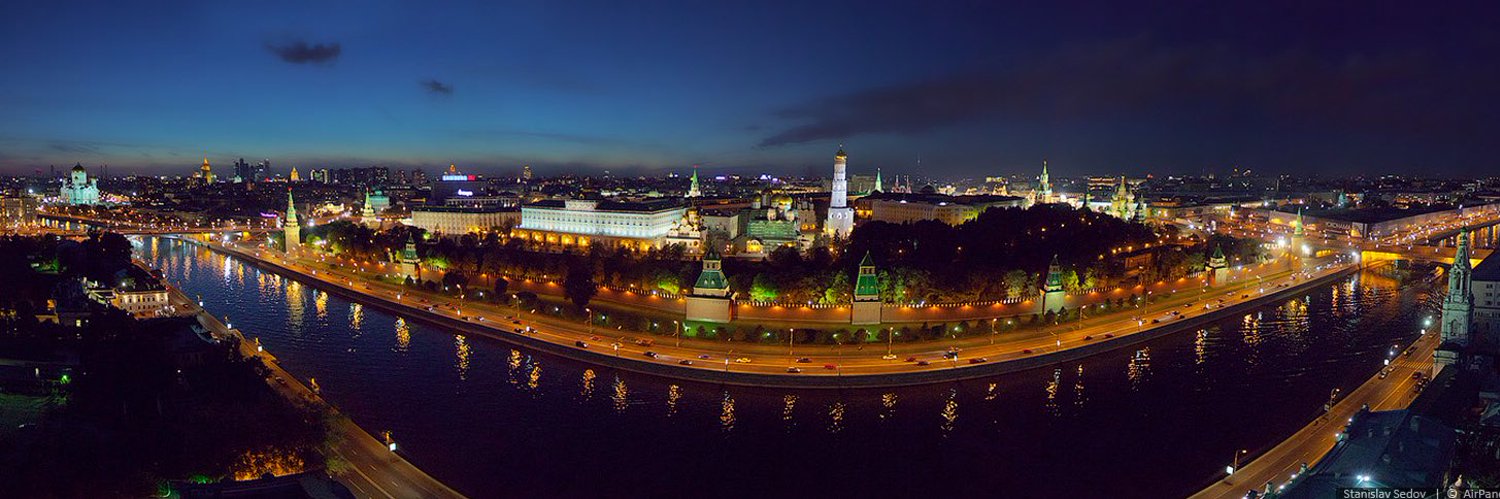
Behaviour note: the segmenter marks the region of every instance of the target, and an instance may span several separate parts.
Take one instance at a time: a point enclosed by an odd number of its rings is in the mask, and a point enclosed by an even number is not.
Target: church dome
[[[85,172],[86,168],[81,165],[81,163],[75,165],[72,169],[72,171],[77,172]]]

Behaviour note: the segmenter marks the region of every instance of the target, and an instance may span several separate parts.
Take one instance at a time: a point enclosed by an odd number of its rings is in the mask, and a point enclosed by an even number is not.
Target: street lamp
[[[794,357],[793,349],[794,345],[794,336],[795,328],[789,328],[788,340],[789,352],[789,356]]]
[[[674,320],[674,324],[676,329],[675,338],[676,340],[675,345],[680,348],[681,344],[682,325],[680,321]]]
[[[1247,454],[1247,450],[1241,449],[1235,452],[1232,460],[1232,464],[1226,467],[1226,475],[1225,480],[1227,484],[1230,478],[1235,472],[1239,470],[1239,460],[1242,454]]]

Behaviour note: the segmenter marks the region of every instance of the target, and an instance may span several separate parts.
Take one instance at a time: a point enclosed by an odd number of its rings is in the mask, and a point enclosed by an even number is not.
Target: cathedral
[[[100,197],[100,193],[97,183],[97,178],[90,178],[85,168],[77,163],[72,169],[69,177],[65,179],[60,191],[60,198],[62,202],[71,205],[91,205],[98,204]]]

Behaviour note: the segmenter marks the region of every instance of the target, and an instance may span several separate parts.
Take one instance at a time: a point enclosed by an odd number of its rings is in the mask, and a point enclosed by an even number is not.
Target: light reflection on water
[[[470,495],[493,496],[522,485],[539,496],[607,494],[610,488],[560,490],[560,482],[582,487],[554,465],[582,455],[635,464],[618,472],[604,470],[601,482],[642,490],[673,485],[639,469],[686,469],[713,461],[718,480],[754,484],[760,477],[785,475],[811,489],[754,488],[764,495],[808,495],[818,491],[817,483],[840,484],[842,494],[916,492],[941,484],[956,492],[982,493],[1004,485],[1026,497],[1055,492],[1086,496],[1119,492],[1111,486],[1123,481],[1171,485],[1145,497],[1187,495],[1232,449],[1265,445],[1303,424],[1335,386],[1350,390],[1354,382],[1373,373],[1389,344],[1414,332],[1424,295],[1420,289],[1399,290],[1387,279],[1368,274],[1208,326],[1073,363],[987,379],[884,390],[794,390],[742,388],[667,380],[537,354],[484,337],[456,335],[426,323],[398,318],[234,261],[185,247],[182,243],[152,239],[141,252],[173,282],[254,337],[299,377],[317,377],[325,395],[367,429],[400,433],[412,461]],[[850,471],[838,466],[807,472],[768,464],[809,453],[828,459],[876,463]],[[328,308],[349,307],[348,319],[327,317]],[[644,449],[691,447],[693,456]],[[245,279],[222,279],[228,266]],[[396,334],[359,334],[364,328]],[[632,404],[665,410],[628,410]],[[596,387],[611,396],[593,398]],[[303,309],[312,298],[316,314]]]

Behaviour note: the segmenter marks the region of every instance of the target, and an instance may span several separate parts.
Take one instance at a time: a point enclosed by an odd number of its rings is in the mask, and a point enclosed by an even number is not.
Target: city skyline
[[[842,143],[850,147],[850,170],[923,171],[946,176],[1031,173],[1046,158],[1061,175],[1227,172],[1236,167],[1272,173],[1318,170],[1331,174],[1428,172],[1449,177],[1485,171],[1498,148],[1483,133],[1498,115],[1486,92],[1500,77],[1487,65],[1500,43],[1483,23],[1492,13],[1262,5],[1251,7],[1145,7],[1084,2],[1065,6],[819,4],[760,8],[696,4],[535,6],[479,5],[440,10],[392,3],[351,12],[334,6],[233,6],[6,5],[0,68],[19,77],[0,82],[0,102],[12,118],[0,124],[0,173],[21,174],[79,163],[110,165],[116,173],[171,174],[203,158],[269,158],[284,166],[438,168],[454,162],[488,174],[529,164],[544,173],[706,170],[803,174],[823,171],[827,156]]]

